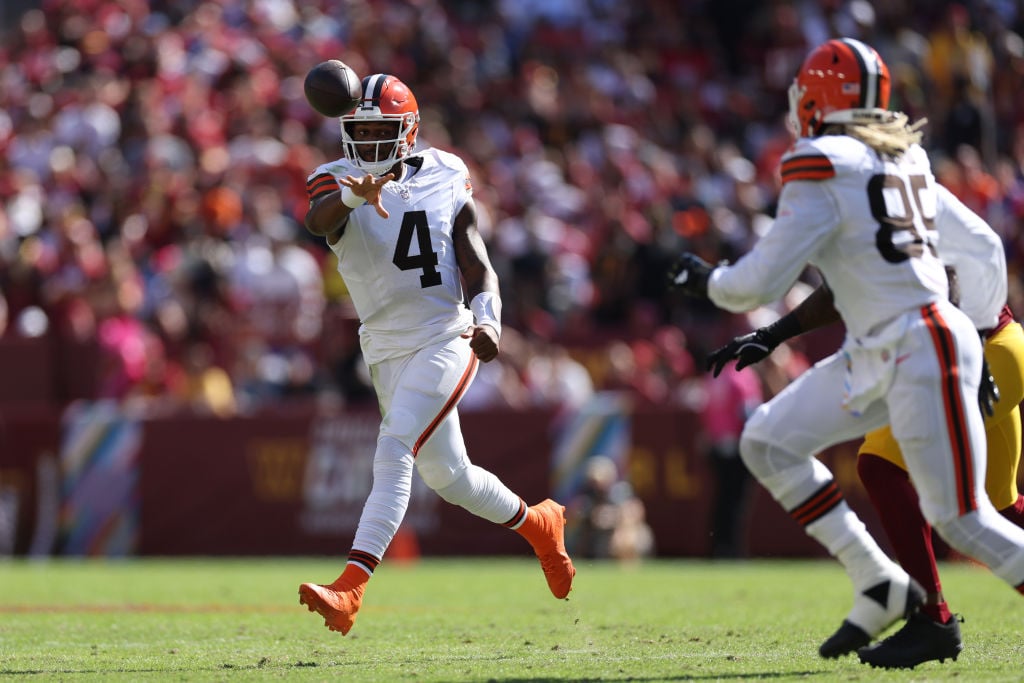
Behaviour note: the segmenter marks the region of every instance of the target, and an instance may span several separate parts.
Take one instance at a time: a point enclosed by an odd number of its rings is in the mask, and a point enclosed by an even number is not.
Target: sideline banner
[[[380,417],[375,411],[365,410],[320,417],[310,412],[222,420],[185,416],[149,421],[145,427],[141,477],[141,536],[139,550],[143,555],[229,555],[324,554],[344,556],[348,552],[362,508],[372,484],[372,463]],[[471,461],[493,472],[532,504],[548,495],[548,455],[551,449],[545,412],[520,413],[467,413],[461,416]],[[414,474],[412,496],[403,526],[404,533],[412,534],[424,554],[461,554],[516,553],[528,548],[518,535],[477,518],[462,509],[444,502]]]
[[[64,415],[60,456],[61,484],[60,522],[58,548],[62,554],[72,555],[120,557],[136,554],[139,529],[139,463],[143,429],[141,421],[124,413],[115,402],[73,403]]]
[[[250,417],[224,419],[183,414],[135,421],[106,404],[77,405],[61,424],[56,415],[0,412],[0,554],[152,555],[346,555],[370,487],[379,416],[372,408],[323,416],[309,407],[292,406]],[[569,489],[585,457],[601,451],[620,461],[636,495],[643,501],[660,557],[707,557],[710,552],[711,475],[696,445],[702,425],[695,414],[667,407],[628,408],[604,401],[576,419],[539,409],[528,411],[460,411],[462,425],[471,461],[493,472],[530,505],[552,495],[565,504],[556,492]],[[413,494],[401,532],[402,543],[389,550],[393,558],[413,549],[425,555],[520,555],[530,550],[521,537],[440,500],[415,474]],[[748,501],[747,546],[752,557],[822,556],[823,550],[756,484]],[[849,501],[884,547],[885,537],[856,477],[854,445],[842,444],[823,454]]]

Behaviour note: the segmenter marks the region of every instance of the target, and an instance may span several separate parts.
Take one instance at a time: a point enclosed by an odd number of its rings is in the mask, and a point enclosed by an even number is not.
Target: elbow
[[[317,222],[312,210],[305,215],[304,221],[304,225],[307,231],[315,235],[320,234],[317,227]]]
[[[328,235],[340,228],[344,221],[339,221],[338,225],[330,225],[331,221],[324,214],[313,209],[307,212],[304,221],[304,225],[307,231],[314,235],[323,237]]]

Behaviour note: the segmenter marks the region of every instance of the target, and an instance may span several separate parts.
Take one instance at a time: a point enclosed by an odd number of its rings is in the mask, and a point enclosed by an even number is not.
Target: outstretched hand
[[[765,328],[760,328],[752,332],[735,338],[723,346],[711,352],[706,359],[706,369],[713,372],[713,377],[718,377],[721,372],[729,361],[736,360],[736,370],[741,370],[768,357],[781,341],[777,339]]]
[[[702,298],[706,298],[709,277],[714,267],[695,254],[686,251],[670,267],[668,273],[668,285],[670,289],[677,290],[689,296]]]
[[[390,213],[383,207],[381,192],[383,185],[395,179],[395,173],[388,173],[379,177],[368,174],[358,179],[350,175],[338,180],[340,184],[349,187],[354,195],[364,198],[366,202],[374,207],[380,217],[387,219]]]

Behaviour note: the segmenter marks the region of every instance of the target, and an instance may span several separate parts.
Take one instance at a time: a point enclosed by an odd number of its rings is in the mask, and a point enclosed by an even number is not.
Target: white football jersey
[[[958,275],[960,294],[959,306],[971,319],[977,329],[988,329],[996,326],[1002,308],[1008,297],[1008,287],[1006,258],[1001,239],[982,218],[965,205],[945,187],[938,185],[937,190],[939,201],[936,219],[939,235],[939,252],[944,262],[954,267]]]
[[[362,205],[351,212],[343,235],[332,247],[339,260],[338,266],[361,322],[360,335],[364,358],[370,364],[412,352],[428,344],[461,334],[473,325],[473,315],[464,304],[461,276],[456,260],[452,235],[455,217],[471,196],[472,190],[467,167],[458,156],[436,149],[426,149],[403,164],[404,176],[382,186],[382,202],[391,217],[382,219],[371,204]],[[351,175],[359,178],[365,173],[343,158],[318,167],[308,178],[307,187],[311,199],[340,187],[336,179]]]
[[[951,264],[955,253],[974,263],[967,277],[973,277],[982,269],[977,263],[992,264],[980,288],[986,297],[994,297],[991,316],[996,316],[1006,299],[1005,257],[998,238],[988,225],[935,182],[925,150],[915,145],[896,161],[884,157],[853,137],[833,135],[799,139],[781,161],[782,188],[777,217],[768,232],[734,265],[716,268],[709,281],[709,296],[716,305],[739,313],[779,299],[788,291],[808,264],[816,265],[833,291],[834,303],[852,337],[866,336],[902,313],[948,297],[948,283],[940,253],[940,234],[947,233]],[[985,310],[970,315],[977,325],[990,314]],[[977,285],[962,281],[962,291]]]

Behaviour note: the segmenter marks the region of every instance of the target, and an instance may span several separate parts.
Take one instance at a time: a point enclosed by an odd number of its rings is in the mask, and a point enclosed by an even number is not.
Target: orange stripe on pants
[[[471,354],[469,363],[453,392],[438,415],[433,419],[426,429],[415,442],[412,452],[414,458],[418,455],[418,451],[434,432],[441,423],[455,407],[470,385],[479,361],[475,354]]]
[[[953,454],[959,515],[963,515],[978,508],[974,496],[974,474],[967,434],[967,421],[960,389],[960,377],[961,369],[957,362],[955,339],[935,305],[931,304],[921,309],[922,315],[931,334],[934,346],[939,359],[942,375],[941,392],[946,415],[946,426]]]

